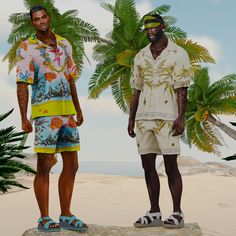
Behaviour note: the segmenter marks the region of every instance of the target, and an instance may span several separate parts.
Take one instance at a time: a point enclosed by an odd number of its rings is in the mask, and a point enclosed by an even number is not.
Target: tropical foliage
[[[22,41],[29,37],[35,31],[31,23],[30,17],[28,13],[31,7],[41,4],[46,8],[51,18],[51,28],[53,32],[65,38],[72,44],[73,52],[73,57],[77,66],[79,72],[80,74],[83,64],[84,46],[84,42],[90,42],[99,40],[99,35],[97,30],[94,26],[78,17],[78,10],[69,10],[61,14],[58,9],[54,5],[55,0],[23,0],[25,6],[28,12],[26,13],[13,13],[9,18],[10,23],[13,25],[12,30],[8,38],[8,43],[12,45],[9,51],[4,58],[4,60],[8,59],[9,65],[9,72],[13,69],[16,63],[16,51],[21,41]]]
[[[19,159],[23,159],[26,157],[22,154],[22,150],[27,148],[28,147],[24,147],[17,144],[23,137],[24,132],[16,132],[14,127],[10,125],[10,127],[2,129],[0,129],[0,192],[7,192],[10,188],[11,190],[11,186],[16,186],[22,188],[27,188],[15,180],[15,174],[21,171],[22,171],[35,174],[35,170],[34,170],[30,167],[29,166],[22,163]],[[10,115],[12,113],[13,109],[12,110],[3,115],[0,115],[0,122]]]
[[[94,59],[98,62],[96,69],[89,82],[89,98],[95,99],[98,98],[103,91],[111,87],[112,94],[117,104],[124,112],[128,112],[129,103],[132,95],[132,93],[129,82],[130,77],[133,65],[133,60],[137,52],[149,43],[147,39],[146,34],[143,30],[143,21],[136,9],[134,0],[116,0],[115,5],[105,3],[101,5],[103,8],[113,14],[113,28],[111,32],[107,34],[106,38],[97,43],[94,48]],[[214,59],[210,55],[206,49],[191,40],[186,38],[186,33],[178,27],[175,26],[176,20],[174,17],[165,15],[170,10],[170,5],[163,5],[153,10],[151,13],[157,13],[163,15],[166,24],[165,33],[167,37],[173,40],[187,51],[191,61],[193,74],[199,67],[198,62],[209,62],[213,63]]]
[[[223,160],[229,161],[236,160],[236,154],[234,154],[234,155],[223,158]]]
[[[194,83],[190,87],[188,91],[188,101],[186,115],[186,139],[189,145],[193,144],[201,150],[208,152],[213,152],[219,155],[219,152],[217,148],[219,145],[223,145],[223,139],[221,135],[220,130],[224,132],[231,137],[236,140],[236,130],[231,128],[227,126],[218,119],[218,115],[232,115],[236,114],[236,75],[232,74],[228,75],[217,81],[211,84],[207,68],[203,68],[202,70],[198,71],[195,75],[193,79]]]

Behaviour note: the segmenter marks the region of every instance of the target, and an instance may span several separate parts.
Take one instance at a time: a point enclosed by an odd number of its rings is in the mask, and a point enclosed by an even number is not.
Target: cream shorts
[[[155,153],[159,155],[167,155],[176,154],[176,155],[180,154],[180,151],[179,136],[172,136],[172,131],[173,121],[169,121],[161,120],[157,119],[159,120],[142,120],[136,121],[136,142],[137,140],[138,153],[141,155],[152,153]]]

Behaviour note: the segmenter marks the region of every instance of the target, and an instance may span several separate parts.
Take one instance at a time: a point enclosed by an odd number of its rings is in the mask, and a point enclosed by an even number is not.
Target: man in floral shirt
[[[190,64],[188,56],[184,49],[180,47],[166,37],[163,30],[165,26],[162,16],[157,15],[146,15],[144,18],[144,24],[148,39],[151,43],[136,54],[134,61],[134,67],[131,79],[131,87],[135,90],[131,103],[128,128],[128,132],[131,137],[136,137],[139,154],[141,155],[142,163],[144,169],[147,188],[151,205],[151,209],[142,217],[141,216],[133,225],[139,227],[162,226],[174,228],[184,227],[183,215],[181,209],[182,180],[178,169],[177,160],[177,156],[180,152],[179,141],[179,136],[184,130],[184,118],[187,94],[187,87],[189,86],[190,68]],[[171,192],[173,203],[173,212],[168,219],[162,222],[159,201],[160,184],[155,164],[156,155],[163,155],[169,186]],[[135,121],[136,123],[136,134],[134,131]]]
[[[30,14],[32,25],[35,27],[36,33],[26,40],[21,43],[17,51],[17,74],[16,78],[17,86],[17,94],[22,122],[22,129],[26,132],[32,132],[32,126],[27,117],[28,93],[28,84],[32,85],[32,96],[31,100],[32,108],[32,115],[35,125],[35,152],[37,152],[37,173],[34,182],[34,189],[41,215],[38,221],[38,229],[41,231],[59,231],[61,227],[74,230],[83,230],[87,228],[86,224],[71,214],[70,207],[75,177],[78,167],[78,161],[77,152],[80,148],[79,141],[79,134],[77,129],[83,122],[83,117],[78,98],[75,82],[78,76],[72,56],[72,48],[69,42],[65,39],[53,33],[50,28],[50,18],[46,10],[43,6],[36,6],[31,9]],[[59,193],[61,209],[60,224],[54,222],[49,216],[49,174],[54,156],[54,153],[61,153],[63,162],[63,169],[59,179]],[[73,118],[76,114],[76,120]]]

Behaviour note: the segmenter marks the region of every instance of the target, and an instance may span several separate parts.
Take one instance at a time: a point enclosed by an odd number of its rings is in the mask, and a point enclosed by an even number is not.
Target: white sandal
[[[138,228],[153,227],[157,227],[162,226],[163,223],[161,219],[162,217],[160,212],[151,213],[148,211],[144,216],[139,218],[134,224],[134,226]]]
[[[174,212],[163,222],[163,226],[169,228],[180,228],[184,227],[184,216],[182,212]],[[179,216],[180,218],[180,220],[179,220],[174,216]]]

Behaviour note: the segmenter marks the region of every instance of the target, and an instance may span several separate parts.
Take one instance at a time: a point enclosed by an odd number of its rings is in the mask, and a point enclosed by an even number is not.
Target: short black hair
[[[43,10],[47,13],[47,11],[45,7],[41,5],[37,5],[35,6],[34,6],[31,8],[29,13],[30,15],[31,21],[32,19],[32,17],[33,13],[38,11]]]

